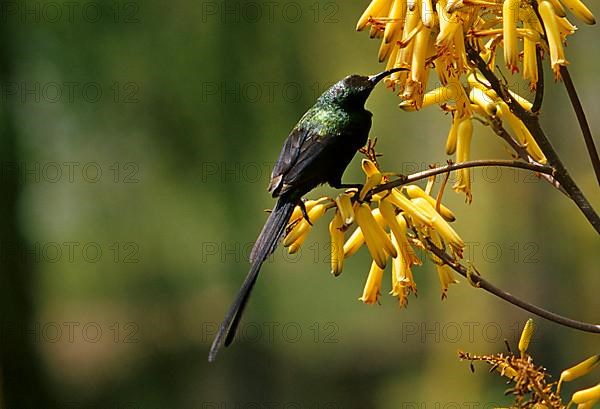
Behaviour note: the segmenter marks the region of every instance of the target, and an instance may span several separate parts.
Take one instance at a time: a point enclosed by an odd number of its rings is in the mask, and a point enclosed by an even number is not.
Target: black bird
[[[342,174],[358,150],[366,144],[371,126],[372,113],[365,109],[364,104],[377,83],[388,75],[405,69],[396,68],[371,76],[351,75],[336,83],[320,96],[314,106],[307,111],[293,129],[284,144],[278,159],[274,167],[268,189],[278,200],[255,243],[250,256],[251,268],[245,280],[221,325],[209,353],[208,360],[213,362],[223,342],[227,347],[233,340],[243,312],[259,273],[261,266],[268,256],[273,253],[281,240],[294,208],[298,205],[303,206],[302,197],[317,186],[326,183],[335,188],[345,187],[341,182]]]

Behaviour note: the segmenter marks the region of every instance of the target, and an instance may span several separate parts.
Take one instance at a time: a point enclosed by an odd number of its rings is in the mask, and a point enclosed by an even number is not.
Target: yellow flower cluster
[[[304,242],[314,223],[325,214],[328,209],[332,209],[335,213],[329,225],[331,241],[331,271],[336,276],[341,274],[345,259],[352,256],[365,244],[373,260],[362,296],[360,300],[368,304],[377,303],[384,271],[391,258],[391,294],[397,297],[401,306],[407,305],[409,295],[417,291],[411,268],[422,263],[415,253],[415,247],[425,249],[424,240],[429,240],[439,248],[448,248],[455,257],[462,258],[464,242],[448,223],[455,220],[453,213],[430,195],[433,182],[429,183],[426,191],[415,185],[389,189],[368,197],[372,189],[387,181],[387,176],[380,171],[374,161],[363,158],[362,168],[366,176],[366,181],[361,190],[351,189],[339,195],[335,200],[327,197],[316,200],[309,200],[304,203],[309,221],[304,218],[300,207],[296,208],[290,220],[283,243],[291,254],[297,252]],[[445,297],[449,284],[457,282],[454,278],[451,269],[431,253],[431,258],[436,264],[442,289],[442,296]],[[346,240],[346,233],[354,223],[358,225]],[[371,208],[371,203],[377,204],[377,208]]]
[[[531,89],[535,89],[538,78],[537,47],[549,53],[552,68],[558,78],[560,66],[568,64],[563,47],[567,37],[575,32],[576,28],[566,17],[566,9],[583,22],[594,25],[595,18],[588,8],[579,0],[437,0],[372,0],[360,18],[356,27],[359,31],[369,27],[371,38],[382,38],[378,57],[380,62],[387,61],[387,69],[401,67],[409,70],[394,73],[386,81],[404,100],[399,106],[406,111],[418,110],[426,106],[437,104],[444,110],[452,113],[452,122],[446,145],[446,154],[456,154],[456,162],[469,161],[474,113],[487,119],[498,118],[512,130],[514,140],[527,150],[529,161],[545,164],[546,158],[527,128],[490,87],[476,68],[469,65],[466,50],[468,43],[480,51],[480,56],[490,67],[494,67],[497,47],[502,47],[504,62],[511,72],[521,71],[524,79],[529,81]],[[465,193],[469,202],[471,198],[471,183],[469,169],[459,171],[454,190]],[[511,92],[513,97],[528,111],[533,105],[525,98]],[[435,87],[428,91],[428,79],[432,70],[437,74],[438,81]]]

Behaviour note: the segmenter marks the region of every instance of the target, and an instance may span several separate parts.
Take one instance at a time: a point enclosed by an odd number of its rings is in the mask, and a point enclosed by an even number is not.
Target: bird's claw
[[[306,220],[310,226],[313,226],[312,222],[311,222],[307,212],[305,204],[303,200],[301,200],[299,204],[303,217]]]

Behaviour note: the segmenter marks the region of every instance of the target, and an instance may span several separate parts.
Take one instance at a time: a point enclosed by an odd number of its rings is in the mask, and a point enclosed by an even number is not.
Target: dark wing
[[[276,176],[272,181],[277,181],[276,187],[273,191],[273,196],[279,196],[291,190],[296,190],[303,194],[311,190],[317,186],[330,180],[333,173],[338,174],[339,163],[344,168],[357,150],[353,150],[350,155],[347,159],[341,159],[348,156],[342,153],[339,144],[340,135],[334,135],[320,136],[312,134],[306,137],[296,152],[295,161],[289,164],[284,173]]]
[[[267,190],[272,193],[274,197],[279,195],[282,185],[284,177],[296,162],[301,151],[301,148],[308,137],[309,132],[301,128],[295,128],[290,134],[284,143],[277,161],[274,166],[271,176],[271,180]]]
[[[371,124],[371,114],[365,111],[365,115],[359,120],[344,124],[346,117],[334,118],[346,126],[337,126],[327,132],[314,126],[297,126],[287,138],[273,170],[269,190],[275,198],[291,190],[296,190],[302,195],[320,184],[340,179],[344,170],[355,154],[357,150],[365,144]],[[306,122],[301,120],[299,124]]]

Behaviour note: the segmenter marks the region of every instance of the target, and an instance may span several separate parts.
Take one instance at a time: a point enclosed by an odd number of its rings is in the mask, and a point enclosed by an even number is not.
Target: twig
[[[533,171],[543,174],[552,176],[555,170],[551,167],[537,164],[513,160],[476,160],[451,164],[415,173],[387,183],[379,185],[371,190],[366,196],[364,200],[369,200],[374,194],[407,184],[415,182],[435,175],[442,174],[461,169],[477,167],[489,167],[493,166],[517,168]]]
[[[587,119],[569,72],[567,66],[560,66],[560,73],[572,105],[577,117],[591,162],[599,185],[600,185],[600,160]]]
[[[475,274],[470,274],[467,268],[458,262],[451,256],[428,240],[424,242],[428,249],[458,273],[468,279],[477,287],[479,287],[516,306],[548,320],[567,327],[593,333],[600,333],[600,325],[583,322],[571,319],[549,311],[525,301],[497,287],[479,275]]]

